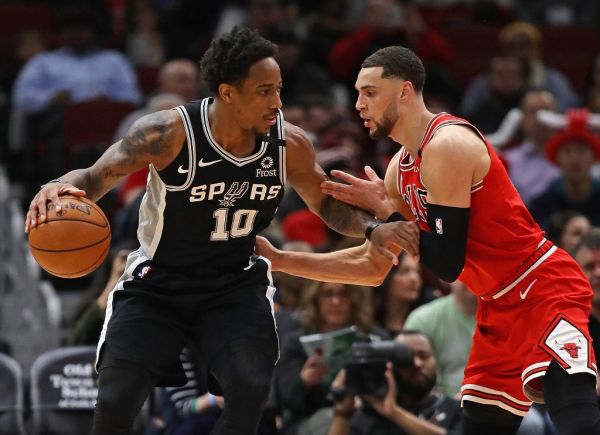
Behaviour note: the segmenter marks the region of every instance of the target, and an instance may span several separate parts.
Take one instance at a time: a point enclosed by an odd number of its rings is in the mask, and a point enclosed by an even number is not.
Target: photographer
[[[342,393],[346,390],[346,371],[342,370],[332,384],[333,395],[336,400],[334,416],[328,435],[388,435],[459,434],[462,426],[459,402],[447,396],[431,391],[436,383],[436,363],[429,340],[423,333],[415,331],[404,331],[397,336],[396,341],[409,347],[414,353],[413,367],[397,369],[388,363],[385,375],[387,382],[387,393],[383,396],[367,395],[358,399],[351,395]]]

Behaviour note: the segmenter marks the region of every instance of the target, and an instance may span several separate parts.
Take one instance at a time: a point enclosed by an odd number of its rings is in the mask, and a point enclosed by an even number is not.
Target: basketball
[[[85,198],[70,195],[60,196],[61,210],[57,213],[53,204],[48,203],[47,220],[30,230],[28,239],[31,253],[41,267],[50,274],[64,278],[77,278],[88,274],[95,270],[104,260],[110,248],[111,232],[109,223],[104,213],[96,204]]]

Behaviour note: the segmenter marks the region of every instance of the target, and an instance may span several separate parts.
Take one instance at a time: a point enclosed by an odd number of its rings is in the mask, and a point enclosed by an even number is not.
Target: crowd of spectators
[[[238,25],[253,26],[279,46],[277,58],[283,74],[283,117],[305,129],[315,146],[318,161],[327,172],[337,168],[363,177],[365,164],[381,175],[398,146],[385,139],[373,143],[361,126],[354,107],[354,80],[364,56],[385,45],[406,45],[424,60],[428,76],[423,95],[431,111],[448,111],[466,118],[486,134],[494,134],[514,108],[521,113],[510,134],[497,149],[526,205],[554,243],[570,252],[588,275],[595,294],[590,326],[598,356],[600,337],[600,228],[600,123],[591,121],[600,110],[600,10],[596,1],[521,2],[514,0],[328,0],[324,1],[268,0],[205,2],[186,0],[88,0],[67,2],[17,2],[0,3],[0,161],[25,205],[42,183],[74,167],[90,164],[109,144],[120,139],[138,117],[209,95],[195,64],[213,37]],[[279,274],[275,316],[278,320],[281,352],[261,433],[267,435],[275,428],[285,434],[417,433],[421,424],[440,426],[452,434],[460,430],[457,401],[474,328],[477,300],[461,282],[442,283],[406,254],[380,287],[374,289],[334,284],[320,284]],[[304,351],[300,336],[351,327],[375,340],[397,340],[414,349],[415,358],[411,369],[387,368],[388,394],[381,399],[332,396],[329,390],[345,386],[345,373]],[[91,277],[76,281],[83,291],[77,311],[66,314],[64,345],[95,344],[99,333],[108,294],[123,269],[124,254],[134,249],[139,205],[144,192],[147,169],[129,177],[101,203],[113,226],[113,249],[104,266]],[[197,355],[188,348],[183,355],[190,382],[179,390],[160,390],[148,429],[148,434],[208,433],[223,405],[220,398],[210,395],[194,370]],[[333,233],[289,190],[267,235],[273,242],[290,250],[325,251],[358,243]],[[77,142],[74,128],[93,131],[112,108],[121,110],[98,143]],[[98,101],[111,103],[79,125],[69,125],[69,112]],[[543,410],[536,409],[538,419],[521,429],[524,434],[553,433]],[[544,111],[562,115],[562,125],[549,123],[539,114]],[[58,291],[73,284],[52,280]],[[9,16],[11,33],[2,29]]]

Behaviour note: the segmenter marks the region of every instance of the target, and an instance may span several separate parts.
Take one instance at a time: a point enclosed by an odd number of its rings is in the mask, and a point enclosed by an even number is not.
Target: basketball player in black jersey
[[[282,195],[286,178],[308,205],[332,228],[346,235],[362,237],[371,218],[363,212],[324,195],[319,185],[327,177],[315,161],[314,148],[303,130],[282,120],[280,93],[282,79],[274,55],[276,46],[249,29],[237,29],[214,40],[201,61],[202,75],[217,97],[145,116],[133,125],[127,135],[108,149],[91,168],[74,170],[43,186],[30,205],[26,220],[26,232],[46,219],[48,201],[59,207],[59,195],[72,194],[98,200],[125,176],[145,166],[150,166],[147,190],[141,206],[138,234],[140,248],[129,256],[125,272],[109,297],[105,322],[98,349],[99,390],[92,433],[96,435],[128,434],[134,418],[154,385],[183,385],[185,379],[178,355],[185,344],[194,346],[202,357],[211,392],[224,396],[225,408],[213,434],[255,434],[278,353],[272,301],[274,291],[268,259],[252,256],[256,234],[269,225]],[[416,248],[416,237],[409,242]]]

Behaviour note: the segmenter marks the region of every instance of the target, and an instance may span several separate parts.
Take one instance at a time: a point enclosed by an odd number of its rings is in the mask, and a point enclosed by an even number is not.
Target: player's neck
[[[255,150],[256,136],[254,132],[250,130],[243,129],[228,110],[220,106],[220,102],[216,99],[208,108],[209,128],[216,142],[227,152],[237,157],[245,157],[252,154]]]
[[[390,135],[393,140],[403,146],[413,158],[416,158],[424,137],[428,124],[435,115],[427,110],[425,106],[417,103],[405,113],[401,114],[400,118]]]

